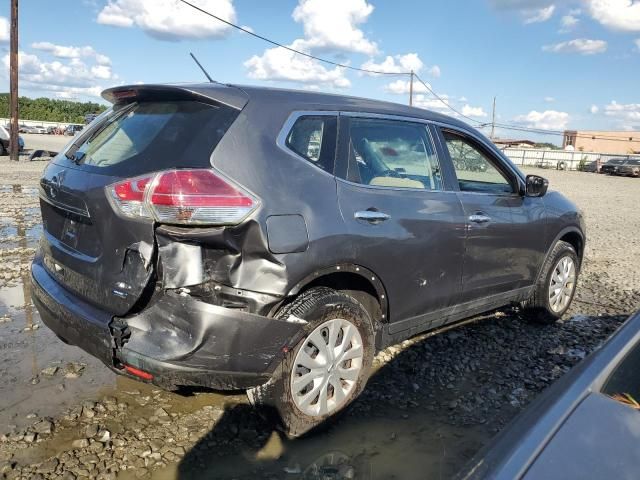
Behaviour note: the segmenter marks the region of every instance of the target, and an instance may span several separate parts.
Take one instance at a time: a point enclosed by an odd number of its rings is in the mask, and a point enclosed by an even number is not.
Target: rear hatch
[[[83,299],[115,315],[123,315],[133,308],[143,295],[153,275],[153,265],[156,249],[154,233],[156,220],[151,217],[116,209],[109,195],[113,185],[126,179],[135,179],[127,184],[129,195],[145,195],[135,190],[143,183],[134,181],[151,173],[170,169],[211,168],[210,156],[247,101],[244,93],[237,89],[220,86],[203,87],[146,86],[142,87],[123,87],[106,91],[103,95],[115,105],[92,123],[91,127],[74,139],[45,169],[40,185],[40,199],[44,229],[41,245],[44,265],[57,281]]]

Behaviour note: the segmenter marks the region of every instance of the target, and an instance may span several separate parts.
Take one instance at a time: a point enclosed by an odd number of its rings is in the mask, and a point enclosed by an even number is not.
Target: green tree
[[[44,98],[38,98],[34,99],[26,97],[19,97],[19,111],[21,120],[29,120],[74,123],[84,124],[86,114],[95,114],[103,112],[107,107],[104,105],[92,102],[79,102],[67,100]],[[0,93],[0,117],[9,118],[9,93]]]

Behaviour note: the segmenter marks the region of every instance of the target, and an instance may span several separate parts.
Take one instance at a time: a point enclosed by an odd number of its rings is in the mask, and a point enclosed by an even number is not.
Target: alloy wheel
[[[310,416],[323,416],[335,412],[347,401],[359,378],[362,370],[364,354],[364,349],[361,335],[356,326],[347,320],[338,318],[329,320],[321,324],[306,337],[294,360],[290,383],[292,396],[296,407],[303,413]]]
[[[549,287],[549,304],[552,310],[557,313],[562,311],[567,307],[571,300],[576,282],[576,269],[574,260],[568,256],[563,256],[557,263],[553,270]]]

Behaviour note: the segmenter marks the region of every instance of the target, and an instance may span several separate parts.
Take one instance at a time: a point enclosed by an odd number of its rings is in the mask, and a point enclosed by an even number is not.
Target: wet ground
[[[543,171],[553,185],[578,203],[587,215],[590,241],[576,300],[566,321],[550,326],[531,325],[514,309],[492,313],[478,322],[434,337],[422,336],[384,351],[376,358],[377,369],[364,393],[345,414],[325,429],[291,442],[275,431],[267,412],[258,412],[247,405],[245,396],[193,391],[169,393],[113,374],[79,349],[63,344],[42,324],[29,298],[28,265],[41,231],[37,200],[37,179],[43,164],[28,163],[12,164],[0,157],[0,477],[17,478],[152,478],[163,479],[186,478],[449,478],[535,396],[593,350],[619,326],[627,314],[639,307],[640,263],[640,212],[637,205],[640,181],[569,172]]]

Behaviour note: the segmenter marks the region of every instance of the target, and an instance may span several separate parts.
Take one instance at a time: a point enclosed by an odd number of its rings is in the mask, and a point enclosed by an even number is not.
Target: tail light
[[[115,210],[125,216],[133,218],[149,218],[164,223],[176,224],[219,225],[237,224],[257,208],[258,202],[256,198],[240,186],[208,169],[186,169],[165,171],[150,175],[123,180],[107,187],[107,194]]]

